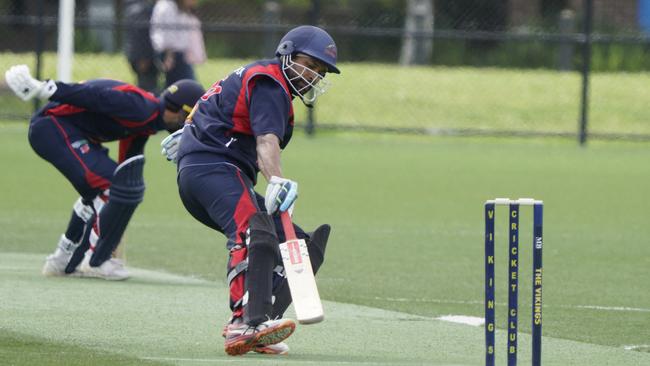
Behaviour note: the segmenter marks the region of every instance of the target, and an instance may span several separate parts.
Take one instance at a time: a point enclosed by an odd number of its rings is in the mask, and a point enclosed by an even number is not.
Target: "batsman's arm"
[[[291,102],[281,85],[273,79],[266,77],[258,77],[250,94],[250,113],[251,129],[256,137],[258,161],[258,166],[268,182],[272,176],[282,177],[281,160],[280,156],[281,146],[280,142],[285,134],[285,125],[289,117]]]
[[[274,134],[267,134],[261,135],[256,138],[258,163],[260,170],[268,182],[272,176],[282,177],[279,138]]]
[[[289,210],[298,196],[298,183],[282,177],[280,161],[280,153],[279,138],[273,134],[266,134],[257,137],[258,166],[268,181],[265,197],[265,205],[266,211],[269,215],[273,214],[278,210],[282,212]]]
[[[86,109],[90,111],[110,116],[117,119],[126,121],[131,125],[135,124],[139,125],[143,125],[149,122],[158,115],[159,109],[159,101],[152,95],[126,84],[113,87],[113,88],[94,85],[90,83],[65,83],[56,81],[57,90],[49,99],[52,101],[69,104]]]

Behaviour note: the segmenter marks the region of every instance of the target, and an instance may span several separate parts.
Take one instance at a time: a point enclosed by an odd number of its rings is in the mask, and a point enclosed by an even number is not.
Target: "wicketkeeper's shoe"
[[[45,263],[42,269],[42,274],[46,276],[66,276],[65,269],[71,259],[74,249],[74,244],[63,235],[62,235],[58,245],[54,253],[46,257]]]
[[[264,347],[277,344],[281,342],[292,334],[296,325],[294,321],[290,319],[280,319],[276,320],[268,320],[254,327],[245,323],[229,324],[226,329],[225,352],[230,355],[241,355],[249,352],[259,346]]]
[[[289,346],[283,342],[278,343],[269,345],[258,345],[253,348],[254,352],[262,354],[277,355],[284,355],[288,354],[289,350]]]
[[[107,280],[127,280],[130,276],[127,270],[125,269],[122,261],[118,259],[112,258],[106,261],[97,267],[90,266],[90,260],[92,256],[92,252],[89,249],[85,254],[83,259],[79,267],[78,271],[82,277],[86,277],[101,278]]]
[[[68,253],[64,253],[61,249],[57,248],[55,252],[46,257],[45,263],[42,269],[42,274],[46,276],[62,276],[66,275],[65,269],[71,257]]]

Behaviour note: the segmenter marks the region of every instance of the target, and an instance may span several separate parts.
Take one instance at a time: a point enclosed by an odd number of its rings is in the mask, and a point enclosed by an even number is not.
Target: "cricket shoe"
[[[245,323],[229,324],[226,329],[225,352],[232,356],[245,354],[259,347],[266,347],[280,343],[291,335],[295,329],[296,323],[290,319],[279,319],[277,320],[268,320],[256,326],[251,326]]]
[[[74,244],[63,235],[62,235],[58,245],[54,253],[47,256],[41,273],[46,276],[66,276],[65,270],[71,258],[75,248]]]
[[[288,354],[289,350],[289,346],[283,342],[278,343],[269,345],[258,345],[253,348],[254,352],[262,354],[275,355],[284,355]]]
[[[65,269],[71,257],[71,255],[62,251],[60,248],[57,248],[55,252],[46,257],[44,265],[42,269],[42,274],[46,276],[66,276]]]
[[[107,280],[116,280],[116,281],[128,279],[130,276],[128,272],[125,268],[122,260],[114,258],[105,261],[99,266],[95,267],[90,265],[90,260],[92,256],[92,252],[90,250],[86,252],[78,270],[82,277],[101,278]]]
[[[275,344],[269,345],[257,345],[251,350],[257,353],[263,354],[276,355],[284,355],[288,354],[289,350],[289,346],[284,342],[280,342]],[[225,339],[228,329],[228,328],[231,323],[229,323],[223,327],[222,335]]]

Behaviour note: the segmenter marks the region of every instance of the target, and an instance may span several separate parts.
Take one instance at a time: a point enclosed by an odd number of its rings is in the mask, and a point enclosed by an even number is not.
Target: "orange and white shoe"
[[[276,320],[268,320],[256,326],[252,326],[245,323],[228,324],[225,331],[225,352],[230,355],[242,355],[251,351],[258,347],[266,347],[280,343],[291,335],[295,329],[296,323],[290,319],[280,319]]]
[[[264,346],[265,345],[258,345],[253,348],[254,352],[262,354],[275,355],[284,355],[288,354],[289,350],[289,346],[283,342],[278,343]]]

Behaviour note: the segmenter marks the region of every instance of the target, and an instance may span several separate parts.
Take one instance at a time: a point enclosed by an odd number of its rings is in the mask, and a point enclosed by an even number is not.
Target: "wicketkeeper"
[[[291,301],[279,254],[278,244],[285,239],[278,211],[290,210],[298,194],[298,183],[284,176],[280,164],[280,153],[290,141],[294,125],[293,99],[298,96],[308,107],[327,89],[326,73],[340,73],[336,66],[337,50],[334,40],[322,29],[311,26],[302,26],[289,31],[282,39],[277,49],[275,59],[258,61],[239,68],[225,78],[215,83],[197,103],[184,128],[166,138],[162,147],[170,160],[178,160],[178,180],[180,196],[187,210],[200,222],[224,234],[228,239],[227,247],[230,253],[227,276],[230,289],[230,308],[234,314],[224,330],[225,350],[229,355],[238,355],[253,351],[263,353],[282,354],[288,352],[288,346],[282,342],[295,330],[295,322],[281,318]],[[322,265],[330,227],[324,224],[310,234],[295,226],[296,236],[306,240],[314,272]],[[260,170],[268,183],[265,197],[255,193],[254,188]]]
[[[80,83],[65,83],[51,80],[41,81],[32,77],[27,66],[19,65],[10,68],[5,74],[7,83],[17,96],[26,101],[36,98],[50,101],[34,114],[30,122],[28,138],[34,151],[57,168],[69,181],[80,195],[74,204],[67,230],[61,236],[54,253],[48,256],[42,271],[46,276],[79,275],[121,281],[129,276],[122,261],[111,256],[119,243],[133,213],[143,199],[145,186],[143,178],[144,148],[149,136],[161,130],[174,132],[180,128],[189,112],[205,90],[193,80],[182,80],[172,85],[158,97],[132,85],[113,80],[98,79]],[[119,140],[119,162],[112,161],[102,143]]]

